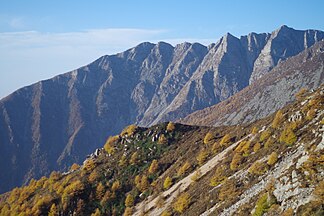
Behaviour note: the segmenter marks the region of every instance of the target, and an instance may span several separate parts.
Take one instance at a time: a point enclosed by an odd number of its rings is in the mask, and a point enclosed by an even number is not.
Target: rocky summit
[[[80,162],[91,152],[100,146],[106,140],[109,135],[119,133],[126,125],[135,124],[142,126],[149,126],[162,122],[182,118],[193,112],[216,104],[225,100],[247,86],[258,82],[259,78],[277,66],[284,63],[286,59],[299,53],[324,38],[324,32],[315,30],[300,31],[283,26],[270,34],[258,34],[254,33],[237,38],[228,33],[217,42],[206,47],[197,43],[185,43],[174,46],[163,42],[157,44],[143,43],[122,53],[102,57],[90,64],[68,73],[60,75],[48,80],[42,81],[18,90],[0,101],[0,149],[1,153],[0,162],[0,192],[6,191],[14,187],[28,182],[33,178],[38,178],[44,175],[49,175],[52,170],[65,170],[74,162]]]

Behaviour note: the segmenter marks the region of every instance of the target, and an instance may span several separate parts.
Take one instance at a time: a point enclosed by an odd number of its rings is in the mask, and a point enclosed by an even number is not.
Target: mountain
[[[97,148],[106,140],[109,135],[119,133],[126,125],[135,124],[142,126],[149,126],[162,122],[182,118],[193,112],[213,105],[225,100],[245,87],[253,80],[264,74],[273,66],[324,38],[324,32],[315,30],[298,31],[284,26],[270,34],[258,34],[254,33],[237,38],[228,33],[217,42],[206,47],[197,43],[185,43],[173,46],[163,42],[157,44],[143,43],[133,48],[119,54],[102,57],[90,64],[68,73],[60,75],[48,80],[42,81],[18,90],[0,101],[0,149],[1,153],[0,162],[0,193],[16,186],[24,184],[33,178],[38,178],[44,175],[48,175],[52,170],[66,170],[73,162],[80,162],[91,152]],[[260,68],[260,63],[266,59],[269,63],[266,68]]]
[[[296,56],[290,58],[278,65],[260,79],[228,99],[216,105],[194,112],[180,121],[185,124],[217,126],[220,125],[231,125],[251,122],[269,115],[293,101],[295,94],[302,89],[315,89],[324,83],[324,41],[320,41]]]
[[[312,92],[301,92],[298,96],[298,100],[268,117],[249,124],[224,127],[202,127],[168,123],[164,123],[147,128],[143,128],[132,125],[126,128],[118,135],[109,138],[105,144],[103,149],[99,149],[86,159],[81,166],[74,164],[67,173],[52,172],[49,177],[43,177],[39,180],[33,180],[26,186],[18,188],[0,196],[0,215],[160,215],[254,215],[324,215],[323,202],[324,195],[323,164],[324,138],[323,134],[324,118],[324,85]]]

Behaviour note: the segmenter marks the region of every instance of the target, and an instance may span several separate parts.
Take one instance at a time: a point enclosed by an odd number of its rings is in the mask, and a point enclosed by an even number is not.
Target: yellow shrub
[[[118,141],[119,137],[117,136],[110,136],[107,140],[104,146],[104,148],[108,154],[114,154],[115,150],[115,148],[114,144]]]
[[[252,131],[250,132],[253,134],[257,134],[258,132],[258,128],[257,127],[253,127]]]
[[[128,207],[132,207],[134,204],[134,197],[130,194],[129,193],[126,197],[125,202],[125,206]]]
[[[221,146],[225,146],[229,144],[230,142],[230,136],[231,135],[227,134],[221,139],[220,144]]]
[[[130,164],[134,165],[134,164],[138,163],[138,157],[139,157],[137,152],[134,152],[131,156],[130,160]]]
[[[242,155],[239,153],[235,153],[233,157],[232,162],[230,164],[230,169],[234,171],[238,168],[241,163],[243,159]]]
[[[209,143],[214,139],[214,135],[213,137],[212,133],[209,132],[205,135],[204,140],[204,144],[209,145],[207,144],[211,144]]]
[[[261,145],[258,141],[253,147],[253,151],[256,152],[257,152],[261,149]]]
[[[198,169],[191,178],[192,181],[196,181],[200,178],[202,174],[200,170],[201,169]]]
[[[272,127],[274,128],[278,128],[279,127],[281,122],[282,122],[283,118],[283,114],[281,110],[277,111],[277,112],[272,123]]]
[[[267,168],[264,163],[257,161],[255,162],[254,162],[248,170],[249,173],[256,175],[260,175],[264,174],[267,170]]]
[[[200,151],[200,152],[196,158],[198,162],[198,163],[200,166],[203,165],[203,164],[206,160],[208,158],[209,154],[206,150],[204,150]]]
[[[270,137],[271,133],[268,129],[266,130],[265,130],[261,133],[260,137],[260,141],[262,142],[266,140]]]
[[[130,136],[132,135],[137,131],[138,127],[135,125],[133,124],[128,126],[121,132],[121,136],[125,136],[126,135]]]
[[[276,152],[272,152],[269,157],[267,163],[267,164],[271,166],[275,164],[278,160],[278,154]]]
[[[174,210],[180,213],[183,213],[189,206],[191,199],[190,200],[190,195],[187,193],[182,193],[176,200],[173,205]]]
[[[152,174],[155,173],[158,169],[158,167],[159,165],[157,160],[153,160],[150,166],[148,171],[150,171],[148,172]]]
[[[158,139],[158,144],[164,144],[168,143],[168,141],[164,134],[161,134]]]
[[[173,122],[169,122],[166,129],[167,131],[172,132],[175,128],[175,126]]]
[[[179,168],[179,169],[177,173],[179,177],[180,176],[184,174],[188,171],[191,166],[191,164],[187,161],[186,161],[183,166]]]
[[[224,176],[225,168],[222,166],[217,168],[215,173],[210,180],[210,186],[215,186],[213,187],[217,186],[225,181],[227,178],[228,177]]]
[[[282,132],[280,136],[280,142],[286,143],[287,145],[291,145],[295,143],[297,141],[297,137],[296,137],[295,133],[294,133],[291,125],[287,125]]]
[[[163,186],[164,189],[169,189],[172,184],[172,180],[169,176],[167,177],[166,178],[164,181]]]
[[[120,181],[118,180],[114,182],[113,183],[111,189],[113,192],[114,192],[120,189],[121,187]]]

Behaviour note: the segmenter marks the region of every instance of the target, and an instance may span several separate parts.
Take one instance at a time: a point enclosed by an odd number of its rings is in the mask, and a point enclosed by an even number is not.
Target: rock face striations
[[[324,38],[324,32],[312,30],[298,31],[284,26],[270,34],[260,34],[252,33],[239,39],[228,33],[216,43],[206,47],[197,43],[185,43],[173,46],[163,42],[157,44],[143,43],[122,53],[102,57],[90,64],[68,73],[32,85],[18,90],[0,101],[0,150],[3,154],[0,158],[0,193],[8,190],[15,186],[20,185],[34,178],[49,174],[52,170],[64,170],[73,163],[82,161],[86,155],[102,144],[109,135],[117,133],[127,125],[135,123],[141,126],[149,126],[160,122],[182,118],[193,112],[213,105],[225,100],[262,76],[279,63],[309,47]]]
[[[213,106],[194,112],[180,121],[186,124],[210,126],[231,125],[243,123],[249,123],[258,119],[265,117],[286,105],[294,99],[297,92],[303,88],[310,89],[315,89],[324,83],[324,41],[321,41],[296,56],[290,58],[284,62],[278,65],[260,79],[242,90],[230,98]]]

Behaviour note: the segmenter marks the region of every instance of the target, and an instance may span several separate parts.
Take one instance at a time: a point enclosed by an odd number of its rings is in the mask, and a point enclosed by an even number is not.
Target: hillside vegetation
[[[127,127],[118,135],[109,137],[103,147],[88,157],[82,165],[73,164],[67,173],[52,172],[48,178],[44,177],[39,180],[33,180],[26,186],[18,188],[0,196],[0,215],[160,215],[262,215],[266,213],[270,215],[323,215],[324,185],[323,176],[324,156],[324,86],[313,92],[300,91],[294,103],[280,110],[271,116],[248,125],[242,125],[213,128],[181,125],[170,122],[161,124],[148,128],[143,128],[132,125]]]

